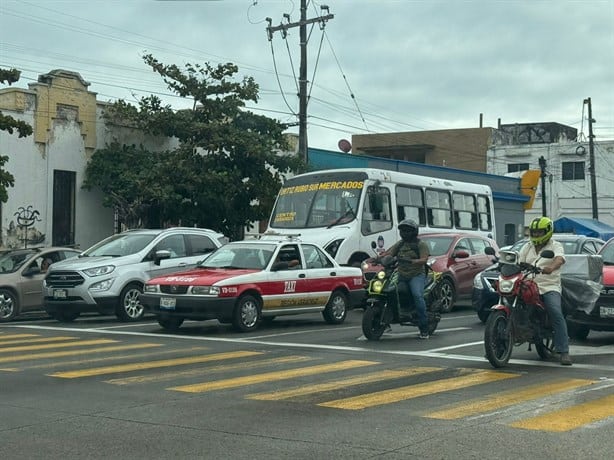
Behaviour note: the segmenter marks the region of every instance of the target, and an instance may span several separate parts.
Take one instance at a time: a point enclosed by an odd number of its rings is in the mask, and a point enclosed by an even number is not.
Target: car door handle
[[[336,272],[332,271],[334,272],[330,272],[330,276],[336,276]]]
[[[306,275],[303,273],[302,273],[297,276],[300,278],[305,278]]]
[[[184,267],[188,265],[187,263],[179,263],[178,266],[180,267]]]

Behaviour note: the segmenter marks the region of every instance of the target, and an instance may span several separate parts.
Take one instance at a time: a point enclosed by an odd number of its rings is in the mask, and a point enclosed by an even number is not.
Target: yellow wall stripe
[[[203,392],[222,389],[228,389],[233,388],[266,382],[285,380],[297,377],[337,371],[379,364],[377,362],[354,360],[349,360],[337,363],[321,365],[289,370],[259,374],[255,375],[189,385],[173,387],[168,389],[170,390],[193,393]]]
[[[269,365],[285,364],[308,361],[312,358],[300,356],[286,356],[288,357],[275,358],[239,363],[221,365],[187,370],[178,372],[175,370],[154,375],[144,375],[106,380],[105,382],[110,384],[123,385],[173,380],[179,377],[181,378],[213,374],[214,373],[231,371],[252,369]]]
[[[425,414],[425,417],[439,419],[444,419],[451,420],[494,411],[498,409],[533,400],[595,383],[594,381],[578,379],[570,379],[566,380],[544,383],[528,387],[518,391],[510,391],[488,396],[484,398],[477,399],[445,409]]]
[[[136,363],[132,363],[73,371],[59,372],[48,375],[61,378],[77,378],[116,373],[159,368],[187,364],[200,363],[225,359],[253,356],[262,354],[262,352],[238,351],[234,352],[221,353],[209,355],[189,357]]]
[[[402,370],[387,370],[345,379],[312,385],[303,386],[283,391],[253,394],[247,396],[248,399],[261,400],[276,400],[289,399],[312,394],[346,388],[363,384],[395,379],[433,372],[442,370],[443,368],[419,367]]]
[[[89,355],[93,353],[102,353],[116,351],[121,351],[133,349],[138,349],[163,346],[160,344],[143,343],[145,344],[122,345],[88,349],[73,350],[57,352],[49,352],[16,356],[4,357],[0,357],[0,363],[42,359],[56,358],[60,357],[84,355]]]
[[[349,398],[341,399],[318,404],[319,406],[353,410],[362,409],[379,405],[382,405],[456,389],[512,378],[520,375],[491,371],[481,371],[473,374],[430,382],[402,387]]]
[[[563,432],[575,429],[587,424],[593,423],[610,417],[614,417],[614,394],[609,396],[545,414],[516,422],[511,424],[512,427],[534,430],[553,432]]]

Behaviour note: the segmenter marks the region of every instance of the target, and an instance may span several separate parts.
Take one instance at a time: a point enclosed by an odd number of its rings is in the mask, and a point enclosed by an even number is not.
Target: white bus
[[[298,175],[287,179],[280,190],[265,234],[300,234],[301,240],[319,244],[341,264],[356,265],[366,258],[373,256],[372,242],[376,242],[378,252],[388,248],[399,239],[397,224],[404,219],[412,219],[420,225],[420,233],[437,232],[463,232],[483,235],[495,240],[495,228],[492,192],[490,186],[378,169],[349,168],[319,171]]]

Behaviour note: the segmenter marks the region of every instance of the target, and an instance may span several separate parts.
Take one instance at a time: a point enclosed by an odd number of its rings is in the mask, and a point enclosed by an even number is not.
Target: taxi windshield
[[[267,267],[275,250],[276,246],[272,244],[227,244],[214,252],[206,259],[197,266],[203,268],[247,269],[253,269],[262,270]]]

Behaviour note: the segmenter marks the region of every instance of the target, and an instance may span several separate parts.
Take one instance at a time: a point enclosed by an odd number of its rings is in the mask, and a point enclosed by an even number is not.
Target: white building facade
[[[544,182],[539,181],[536,187],[533,206],[525,211],[525,225],[529,224],[531,220],[545,214],[553,220],[563,217],[593,219],[595,211],[599,221],[614,226],[614,140],[602,141],[595,140],[593,145],[595,194],[597,205],[593,206],[593,197],[591,161],[589,141],[579,142],[575,140],[567,140],[564,135],[552,142],[540,142],[509,145],[493,145],[487,152],[487,173],[502,175],[516,173],[528,170],[539,170]]]

